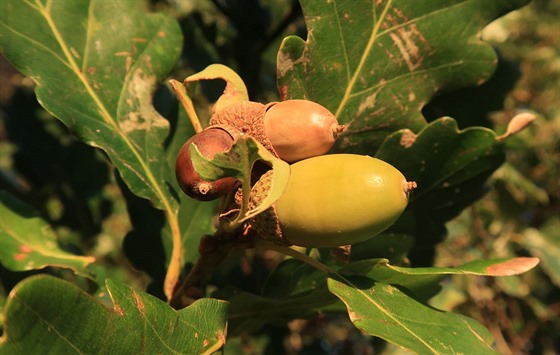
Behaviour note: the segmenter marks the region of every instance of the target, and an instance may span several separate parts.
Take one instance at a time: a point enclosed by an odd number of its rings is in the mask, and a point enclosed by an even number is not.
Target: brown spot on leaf
[[[373,92],[370,93],[362,99],[360,104],[358,108],[357,116],[361,116],[365,111],[375,107],[376,103],[376,98],[380,91],[384,88],[386,84],[386,80],[382,79],[381,79],[379,83],[373,88]]]
[[[133,290],[133,294],[135,302],[135,303],[140,312],[143,313],[145,308],[145,306],[140,297],[138,293],[134,291]]]
[[[400,144],[404,147],[406,148],[410,148],[414,143],[416,138],[416,134],[412,131],[408,129],[404,129],[400,140]]]
[[[18,250],[20,252],[14,255],[14,259],[17,261],[21,261],[25,259],[26,259],[29,254],[29,253],[33,251],[33,249],[26,245],[22,244],[18,246]]]
[[[116,313],[120,316],[123,316],[124,315],[124,311],[123,310],[118,304],[115,304],[113,308]]]
[[[349,317],[350,319],[353,323],[359,321],[363,319],[363,316],[357,314],[356,312],[352,311],[348,311]]]
[[[384,285],[384,290],[389,294],[393,294],[394,288],[393,286],[389,285],[385,286]]]
[[[290,55],[281,50],[278,52],[277,65],[277,77],[280,78],[284,77],[288,73],[293,70],[297,65],[304,64],[309,60],[303,55],[301,57],[294,60]],[[312,35],[312,32],[308,32],[308,37]]]
[[[33,249],[26,245],[23,244],[19,246],[19,251],[22,253],[29,253],[34,250]]]
[[[486,269],[487,275],[492,276],[508,276],[517,275],[527,271],[533,268],[539,263],[539,259],[534,257],[519,257],[507,261],[489,266]]]
[[[128,91],[129,97],[126,101],[131,107],[128,113],[119,123],[119,127],[126,133],[133,131],[149,131],[153,129],[160,129],[169,127],[169,122],[160,115],[155,109],[152,104],[152,94],[157,78],[153,75],[145,75],[140,67],[133,74],[128,85]]]
[[[432,53],[432,49],[423,35],[419,30],[416,24],[407,17],[404,14],[400,9],[393,7],[387,15],[382,27],[390,31],[389,36],[395,45],[401,56],[396,56],[390,55],[390,58],[400,64],[404,63],[411,72],[421,67],[424,59],[424,55]]]

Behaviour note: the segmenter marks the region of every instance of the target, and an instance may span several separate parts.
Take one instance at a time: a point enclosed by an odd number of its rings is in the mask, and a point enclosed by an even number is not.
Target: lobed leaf
[[[165,157],[164,142],[169,133],[169,122],[156,111],[152,104],[152,97],[156,84],[173,69],[180,53],[182,36],[177,22],[161,14],[146,14],[138,2],[127,0],[113,2],[92,0],[70,2],[57,0],[49,1],[34,0],[18,2],[2,2],[0,14],[0,49],[19,71],[35,80],[37,99],[46,110],[59,119],[86,143],[104,150],[118,170],[123,180],[134,194],[149,200],[156,207],[164,210],[173,240],[173,249],[164,288],[166,295],[170,298],[178,278],[182,255],[180,231],[177,216],[178,203],[169,181],[175,177]]]
[[[23,281],[12,290],[4,308],[4,327],[0,342],[0,352],[8,354],[43,353],[121,353],[150,354],[157,353],[210,354],[222,347],[225,341],[227,302],[212,299],[202,299],[177,312],[160,300],[142,292],[138,292],[123,284],[108,280],[106,286],[113,303],[112,308],[106,307],[74,285],[51,276],[34,276]]]
[[[172,210],[177,204],[165,183],[172,176],[162,157],[162,144],[169,132],[169,122],[158,114],[152,105],[152,96],[156,83],[171,71],[179,55],[181,44],[181,32],[176,22],[161,14],[145,14],[137,2],[131,1],[108,2],[95,0],[71,2],[34,0],[18,2],[2,2],[0,49],[19,71],[35,80],[37,98],[44,108],[63,122],[87,144],[103,149],[118,169],[123,179],[134,193],[149,200],[158,208]]]
[[[254,332],[262,328],[263,325],[278,323],[283,324],[294,319],[311,319],[317,316],[321,311],[337,302],[337,300],[326,288],[323,283],[321,286],[307,292],[276,297],[271,296],[267,297],[244,292],[235,295],[229,299],[230,305],[228,316],[230,326],[231,334],[237,335],[243,332]]]
[[[68,268],[85,277],[92,278],[93,276],[88,268],[96,259],[91,256],[79,256],[66,251],[59,246],[56,233],[46,221],[40,217],[38,213],[29,206],[18,200],[5,192],[0,191],[0,262],[4,267],[16,271],[38,270],[50,266],[63,267]]]
[[[421,353],[491,353],[491,337],[486,329],[472,320],[459,315],[439,311],[424,304],[439,291],[439,282],[448,274],[499,276],[515,275],[533,268],[538,262],[538,258],[511,258],[483,261],[475,261],[453,268],[435,267],[409,268],[390,265],[387,259],[375,259],[358,261],[342,268],[328,280],[329,289],[346,304],[351,319],[356,326],[368,334],[380,337],[399,346]]]
[[[437,310],[417,301],[398,287],[361,276],[346,276],[334,275],[328,279],[328,289],[346,304],[350,318],[354,325],[367,334],[379,337],[391,343],[418,353],[446,354],[455,353],[468,353],[485,354],[496,353],[491,346],[492,336],[488,330],[470,318],[460,315]]]
[[[504,160],[503,146],[493,131],[489,129],[480,127],[471,127],[460,131],[452,118],[444,117],[429,124],[417,134],[405,129],[394,132],[386,138],[375,156],[391,164],[401,171],[409,181],[416,181],[419,187],[412,192],[411,199],[411,209],[419,209],[438,210],[437,214],[440,220],[446,221],[449,216],[453,217],[465,207],[474,201],[473,197],[480,188],[478,181],[473,184],[478,177],[484,176],[483,180],[502,164]]]
[[[385,258],[396,264],[407,263],[407,256],[414,244],[414,238],[412,230],[406,233],[386,231],[372,238],[368,239],[362,242],[352,245],[350,256],[350,260],[353,261],[378,258]],[[406,219],[408,212],[405,212],[405,215],[401,215],[400,219]],[[395,225],[393,225],[392,230],[395,230]]]
[[[400,130],[388,135],[376,153],[376,157],[391,164],[401,171],[409,181],[415,181],[419,187],[411,193],[410,201],[407,211],[414,216],[416,226],[414,231],[408,231],[415,235],[417,245],[428,248],[440,241],[444,223],[455,217],[465,208],[481,197],[485,192],[485,184],[487,179],[503,162],[505,158],[502,144],[493,131],[480,127],[471,127],[460,131],[455,120],[445,117],[432,122],[416,134],[407,129]]]
[[[338,273],[345,275],[359,275],[366,276],[373,280],[389,284],[405,287],[417,295],[421,290],[422,295],[429,295],[429,297],[435,295],[439,289],[438,283],[442,280],[445,275],[467,275],[490,276],[509,276],[521,274],[535,267],[539,262],[539,258],[529,257],[518,257],[516,258],[505,258],[489,260],[477,260],[455,267],[421,267],[411,268],[391,265],[387,259],[371,259],[354,262],[338,270]],[[428,298],[422,297],[426,301]]]
[[[407,128],[416,132],[427,124],[420,110],[438,91],[478,84],[489,78],[495,70],[497,58],[492,48],[476,37],[483,27],[494,19],[527,3],[527,0],[500,0],[489,3],[481,0],[444,0],[425,2],[398,0],[359,2],[351,0],[336,0],[327,2],[301,1],[308,31],[307,40],[292,35],[284,39],[277,57],[278,87],[282,99],[304,98],[320,103],[333,112],[340,122],[349,126],[335,147],[335,151],[368,154],[374,154],[387,135],[399,129]]]
[[[441,291],[440,282],[444,279],[445,275],[434,273],[420,273],[411,275],[401,271],[390,265],[387,259],[370,259],[351,263],[337,271],[338,274],[349,276],[353,275],[366,276],[370,279],[376,282],[380,282],[403,288],[410,291],[410,296],[421,302],[426,302],[440,291]],[[416,270],[414,267],[413,269],[403,268],[405,270]]]
[[[405,268],[397,266],[387,265],[387,267],[404,274],[413,275],[424,275],[429,274],[434,275],[455,274],[489,276],[510,276],[520,274],[532,269],[539,263],[539,259],[534,257],[517,257],[515,258],[505,258],[489,260],[476,260],[453,268],[445,267],[431,267],[409,268]]]
[[[326,281],[326,274],[297,259],[287,258],[281,261],[268,276],[262,290],[262,295],[269,297],[280,298],[291,295],[303,293],[311,291],[321,285],[324,285]]]

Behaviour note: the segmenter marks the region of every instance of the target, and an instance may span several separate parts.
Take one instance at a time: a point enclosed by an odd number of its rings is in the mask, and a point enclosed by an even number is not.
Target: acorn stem
[[[324,273],[329,274],[335,272],[327,266],[316,259],[312,258],[307,255],[300,252],[290,247],[276,244],[267,241],[256,237],[255,242],[255,247],[265,249],[272,250],[294,258],[306,263],[311,266]]]
[[[417,188],[417,183],[414,181],[407,181],[404,188],[405,189],[405,193],[409,193],[413,190]]]
[[[252,165],[245,164],[245,170],[243,174],[243,179],[241,179],[242,199],[241,205],[238,213],[234,220],[227,223],[224,227],[227,232],[232,232],[239,228],[243,226],[244,222],[241,222],[245,216],[249,208],[250,195],[251,187],[251,171]]]
[[[181,103],[186,112],[193,127],[195,131],[195,133],[199,133],[203,130],[202,126],[193,105],[192,101],[188,95],[186,89],[184,85],[178,81],[171,79],[169,83],[175,92],[177,97]]]

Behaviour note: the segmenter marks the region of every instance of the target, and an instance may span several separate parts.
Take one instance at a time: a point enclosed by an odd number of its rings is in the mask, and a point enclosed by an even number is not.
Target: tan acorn
[[[401,172],[388,163],[372,157],[350,154],[334,154],[310,158],[296,163],[292,165],[288,184],[282,195],[273,206],[256,216],[250,223],[260,237],[281,245],[293,245],[319,248],[340,246],[357,243],[375,236],[390,227],[399,217],[407,206],[410,191],[416,187],[416,183],[407,181]],[[250,196],[250,208],[258,206],[267,193],[273,171],[269,171],[253,186]],[[236,199],[240,201],[239,193]]]
[[[344,131],[345,126],[339,124],[332,113],[319,104],[306,100],[288,100],[283,102],[271,103],[265,106],[259,103],[248,101],[229,106],[215,113],[210,120],[210,125],[220,125],[224,127],[231,127],[238,131],[252,136],[277,157],[290,163],[327,153],[334,144],[340,133]]]
[[[320,104],[307,100],[288,100],[267,106],[264,121],[265,133],[279,157],[290,163],[327,153],[334,144],[340,133],[344,131],[345,126],[339,125],[335,116],[328,110]]]

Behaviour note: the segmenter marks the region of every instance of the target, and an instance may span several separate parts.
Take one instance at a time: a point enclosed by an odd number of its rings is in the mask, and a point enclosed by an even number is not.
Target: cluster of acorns
[[[216,199],[237,190],[238,200],[241,193],[238,182],[232,177],[226,177],[213,181],[204,181],[194,169],[190,156],[189,147],[194,142],[202,155],[211,160],[217,153],[227,152],[241,134],[249,135],[259,142],[277,157],[291,164],[289,181],[282,195],[273,206],[248,222],[261,238],[280,244],[310,247],[333,247],[357,243],[381,233],[395,222],[407,206],[409,192],[417,186],[414,182],[407,182],[403,174],[391,165],[378,159],[367,156],[350,154],[325,154],[331,149],[340,133],[345,129],[329,110],[314,102],[306,100],[289,100],[266,105],[248,101],[226,107],[213,115],[207,128],[191,137],[182,147],[176,161],[176,177],[183,191],[193,198],[204,201]],[[260,176],[250,192],[250,208],[256,206],[266,196],[273,171],[269,170]]]

